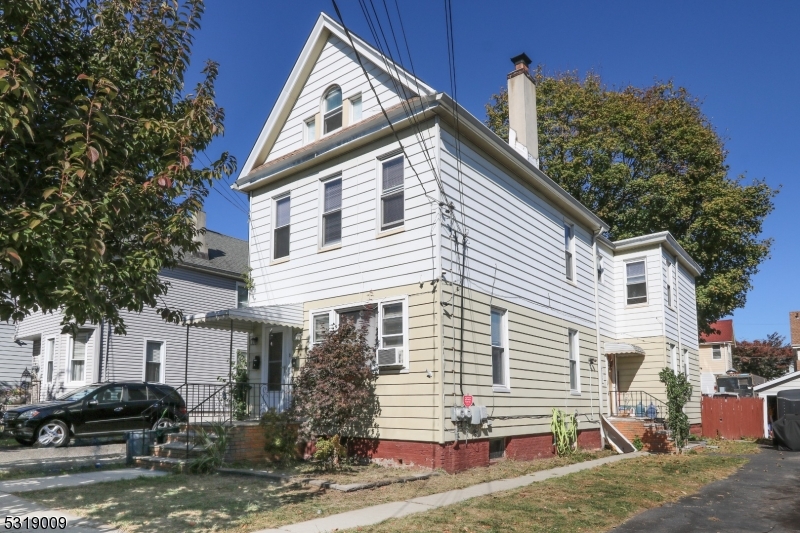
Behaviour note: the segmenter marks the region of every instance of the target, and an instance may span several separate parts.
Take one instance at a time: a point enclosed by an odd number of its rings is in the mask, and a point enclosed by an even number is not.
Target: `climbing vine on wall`
[[[665,384],[667,399],[667,414],[666,423],[679,450],[682,450],[689,436],[690,430],[689,419],[683,409],[686,404],[691,399],[692,393],[692,386],[689,382],[685,374],[681,372],[675,373],[671,368],[665,367],[659,374],[660,381]]]
[[[561,456],[569,455],[577,449],[577,420],[575,414],[568,414],[554,408],[552,414],[551,427],[557,454]]]

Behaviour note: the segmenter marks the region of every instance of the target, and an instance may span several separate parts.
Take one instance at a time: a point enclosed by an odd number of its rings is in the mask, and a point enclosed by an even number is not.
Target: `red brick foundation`
[[[441,468],[450,473],[457,472],[480,466],[489,466],[489,440],[485,438],[441,445],[437,443],[391,440],[367,441],[359,441],[350,449],[356,454],[370,459],[389,460],[399,464],[421,466],[429,468]],[[530,460],[555,456],[552,434],[543,434],[507,437],[505,444],[505,457],[517,460]],[[580,431],[578,437],[578,444],[580,448],[593,450],[600,449],[600,429]]]
[[[265,450],[266,439],[264,429],[260,426],[258,422],[235,422],[230,429],[228,436],[229,441],[225,455],[226,462],[247,461],[257,461],[265,459],[266,455]]]
[[[702,424],[693,424],[691,425],[690,426],[690,434],[696,435],[698,436],[702,436]]]

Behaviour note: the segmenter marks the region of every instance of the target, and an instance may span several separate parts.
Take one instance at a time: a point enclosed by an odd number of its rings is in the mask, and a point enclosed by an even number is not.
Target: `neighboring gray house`
[[[16,326],[12,323],[6,323],[0,322],[0,390],[17,385],[25,368],[31,369],[31,353],[37,349],[33,342],[17,341],[15,337]]]
[[[176,386],[183,383],[187,370],[189,383],[213,383],[229,376],[230,331],[192,328],[190,332],[187,363],[186,326],[165,323],[154,309],[146,309],[141,313],[124,312],[123,317],[127,331],[127,335],[116,335],[108,323],[82,326],[77,335],[62,334],[61,313],[37,314],[27,318],[18,325],[17,339],[27,344],[27,364],[38,370],[42,400],[89,383],[103,381],[144,381],[168,383]],[[213,308],[247,307],[247,292],[243,279],[248,263],[248,245],[246,241],[207,230],[201,242],[200,251],[185,258],[180,267],[161,272],[161,277],[171,283],[167,295],[160,299],[170,307],[182,309],[187,315]],[[235,333],[233,337],[233,349],[246,349],[248,340],[245,334]],[[203,214],[200,219],[201,225],[205,223]],[[32,349],[34,344],[40,346],[39,350]]]

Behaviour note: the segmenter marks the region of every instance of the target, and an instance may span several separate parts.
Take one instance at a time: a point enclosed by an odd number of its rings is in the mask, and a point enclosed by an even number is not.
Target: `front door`
[[[288,380],[286,358],[288,352],[285,346],[285,341],[289,339],[283,330],[273,330],[267,335],[266,356],[266,362],[264,370],[265,383],[261,387],[261,412],[271,409],[282,411],[287,408],[290,398],[290,386]]]

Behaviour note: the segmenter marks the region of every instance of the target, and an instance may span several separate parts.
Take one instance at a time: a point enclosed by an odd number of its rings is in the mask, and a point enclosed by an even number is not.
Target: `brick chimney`
[[[194,216],[195,227],[200,232],[195,236],[194,240],[200,244],[200,245],[195,254],[196,256],[204,259],[208,259],[208,249],[205,237],[206,221],[206,213],[203,211],[198,211]]]
[[[510,58],[516,68],[507,76],[508,84],[509,144],[525,157],[538,168],[539,164],[537,116],[536,99],[536,87],[533,79],[529,71],[530,60],[526,53]]]

